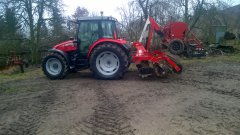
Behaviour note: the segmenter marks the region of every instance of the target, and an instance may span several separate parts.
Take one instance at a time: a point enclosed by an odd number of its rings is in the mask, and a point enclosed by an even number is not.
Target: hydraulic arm
[[[139,41],[133,43],[133,45],[136,49],[136,52],[132,55],[132,60],[136,65],[139,71],[140,76],[145,77],[150,76],[154,74],[159,77],[163,77],[167,75],[169,73],[175,72],[176,73],[181,73],[182,69],[182,68],[181,64],[177,63],[173,58],[167,55],[163,52],[161,50],[157,50],[152,52],[151,53],[150,48],[154,32],[156,32],[159,36],[163,36],[161,29],[161,27],[157,24],[153,18],[149,17],[148,17],[140,38]],[[146,39],[146,43],[144,46],[143,40]]]

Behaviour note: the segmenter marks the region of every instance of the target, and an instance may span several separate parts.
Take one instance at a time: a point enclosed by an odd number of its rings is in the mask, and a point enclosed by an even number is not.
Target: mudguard
[[[127,42],[125,41],[127,40],[117,39],[103,38],[101,39],[100,39],[95,42],[90,46],[87,57],[89,58],[91,54],[91,53],[95,47],[104,43],[107,43],[108,42],[117,44],[121,46],[125,49],[128,47],[124,46]]]
[[[47,51],[50,52],[51,52],[59,54],[64,57],[64,58],[69,64],[69,58],[68,60],[67,54],[60,50],[55,49],[51,49]]]

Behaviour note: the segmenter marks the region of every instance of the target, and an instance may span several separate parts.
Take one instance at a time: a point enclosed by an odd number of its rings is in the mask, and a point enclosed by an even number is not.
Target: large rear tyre
[[[185,46],[183,42],[181,41],[183,40],[176,39],[174,40],[172,40],[169,44],[169,51],[173,54],[178,55],[183,53],[185,48]]]
[[[43,59],[42,65],[42,69],[44,73],[48,78],[53,80],[58,79],[62,79],[66,76],[68,69],[67,63],[65,59],[60,55],[55,53],[54,53],[52,54],[51,54],[47,56]]]
[[[128,65],[128,58],[126,52],[119,46],[115,44],[107,43],[105,44],[103,44],[96,47],[92,53],[90,59],[90,67],[93,73],[95,78],[100,79],[117,79],[121,78],[126,70],[126,65]]]
[[[129,55],[128,58],[128,62],[126,66],[125,64],[125,72],[127,72],[132,62],[132,55],[131,54],[127,54]]]

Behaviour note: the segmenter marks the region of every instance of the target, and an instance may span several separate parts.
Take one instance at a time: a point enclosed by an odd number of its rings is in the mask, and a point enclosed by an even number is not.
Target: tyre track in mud
[[[18,119],[7,125],[3,125],[5,126],[1,129],[0,130],[0,135],[32,135],[37,134],[38,129],[39,125],[43,123],[44,118],[48,113],[49,108],[54,102],[56,97],[55,95],[55,91],[52,87],[51,84],[48,84],[48,89],[47,91],[36,96],[32,97],[28,99],[24,99],[19,101],[18,100],[16,104],[12,104],[14,105],[21,110],[19,111],[19,115]],[[20,104],[20,108],[19,106]]]
[[[219,94],[226,95],[238,98],[239,100],[240,98],[240,92],[238,92],[234,89],[233,89],[230,91],[226,91],[223,89],[214,88],[214,85],[213,87],[212,83],[204,81],[197,80],[191,79],[181,79],[183,80],[179,80],[175,82],[182,84],[183,85],[190,85],[196,87],[196,88],[205,90]],[[198,84],[204,85],[204,87],[202,87]]]
[[[172,81],[183,85],[188,85],[193,86],[199,89],[201,89],[215,93],[223,95],[226,95],[238,98],[239,100],[240,98],[240,92],[235,89],[227,90],[228,88],[223,87],[221,88],[216,88],[216,84],[213,84],[212,81],[213,80],[230,79],[232,79],[238,81],[240,80],[240,74],[236,73],[235,74],[230,72],[231,73],[226,73],[219,71],[213,71],[205,69],[200,70],[194,66],[185,72],[184,75],[177,79],[173,79]],[[207,78],[195,78],[193,77],[204,76]]]
[[[216,72],[214,69],[210,69],[207,64],[205,69],[205,67],[199,68],[194,65],[191,68],[185,72],[178,78],[173,79],[173,83],[179,84],[187,86],[196,88],[200,91],[206,92],[206,96],[199,95],[201,98],[197,100],[191,105],[186,107],[183,112],[176,116],[171,119],[172,123],[178,130],[180,134],[231,134],[235,135],[240,134],[239,130],[240,126],[239,116],[240,108],[236,105],[239,101],[240,97],[240,92],[235,84],[240,80],[240,74],[234,70],[226,72],[224,68]],[[235,86],[229,85],[229,82],[234,85]]]
[[[191,134],[214,134],[239,135],[240,133],[239,129],[240,127],[240,119],[239,112],[240,114],[240,109],[237,105],[225,104],[225,101],[217,100],[219,99],[207,98],[202,98],[202,99],[187,107],[186,108],[182,114],[177,117],[173,118],[173,125],[175,125],[178,127],[184,127],[189,129],[187,129],[190,135]]]
[[[99,103],[92,109],[94,109],[94,113],[88,117],[84,119],[83,119],[82,123],[83,127],[80,132],[83,134],[90,135],[134,135],[134,131],[131,126],[130,124],[130,120],[125,115],[124,109],[124,105],[119,102],[117,97],[114,96],[113,93],[109,94],[101,87],[99,87],[99,88],[95,90],[95,94]]]

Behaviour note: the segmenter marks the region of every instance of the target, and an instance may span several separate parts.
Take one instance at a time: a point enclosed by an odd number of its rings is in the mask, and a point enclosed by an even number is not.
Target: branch
[[[198,3],[196,10],[197,14],[196,12],[196,17],[194,17],[195,19],[191,25],[190,28],[190,32],[192,30],[200,18],[202,14],[203,8],[204,0],[202,0],[200,4],[199,0]]]

